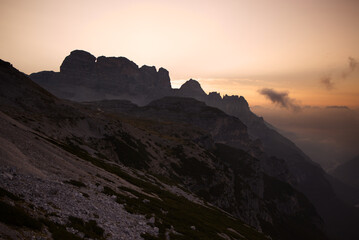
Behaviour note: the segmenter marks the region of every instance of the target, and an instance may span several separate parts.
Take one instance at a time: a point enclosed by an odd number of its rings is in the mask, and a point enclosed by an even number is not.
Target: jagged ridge
[[[251,154],[261,159],[266,173],[278,179],[283,180],[289,183],[298,190],[302,192],[312,201],[325,222],[327,231],[332,235],[349,239],[355,239],[359,237],[358,228],[354,223],[359,221],[350,219],[359,219],[357,215],[356,209],[344,205],[333,190],[331,182],[333,181],[318,165],[314,163],[297,147],[290,141],[281,135],[261,118],[251,112],[247,102],[243,97],[233,96],[225,96],[222,98],[219,93],[215,93],[205,94],[196,80],[190,80],[183,85],[179,90],[159,91],[152,89],[145,94],[146,98],[135,96],[124,84],[123,89],[127,91],[130,95],[102,96],[102,99],[114,99],[118,98],[127,99],[142,105],[163,96],[179,96],[192,97],[204,102],[210,106],[216,107],[228,114],[237,117],[247,126],[247,130],[251,139],[260,151],[254,151],[251,148]],[[141,84],[146,84],[145,78],[142,78]],[[93,100],[91,96],[82,100]],[[265,157],[260,156],[264,151]],[[134,72],[132,77],[137,76]],[[34,80],[38,79],[31,75]],[[71,87],[71,83],[67,88]]]
[[[86,226],[94,219],[104,231],[106,238],[116,238],[114,234],[127,234],[118,228],[112,229],[111,220],[88,209],[86,205],[89,201],[78,202],[79,213],[73,209],[68,209],[60,202],[53,202],[57,193],[51,190],[66,191],[61,187],[57,187],[59,181],[72,184],[68,194],[82,198],[94,198],[99,195],[102,202],[98,203],[100,208],[107,207],[120,211],[121,204],[125,204],[127,213],[147,214],[151,228],[142,228],[137,234],[143,231],[163,239],[167,234],[179,238],[233,238],[264,239],[263,235],[244,225],[238,220],[218,210],[192,194],[194,192],[226,210],[234,210],[232,214],[265,231],[278,239],[287,239],[289,233],[292,239],[314,238],[326,239],[316,227],[319,219],[298,192],[283,182],[272,181],[262,174],[258,161],[243,151],[214,143],[210,134],[192,123],[162,122],[104,112],[96,106],[75,104],[57,99],[44,91],[38,93],[38,86],[28,85],[29,98],[22,98],[19,93],[16,99],[7,94],[1,95],[2,122],[0,135],[5,144],[0,150],[8,157],[2,158],[2,187],[18,195],[23,194],[25,203],[15,203],[39,218],[48,217],[53,223],[45,224],[51,233],[51,224],[68,224],[75,228],[74,234],[88,234],[79,226]],[[29,80],[24,75],[13,69],[1,69],[1,87],[5,94],[16,80],[20,91],[22,84]],[[199,119],[203,113],[211,119],[226,118],[241,126],[241,122],[216,109],[206,107],[203,103],[192,103],[200,108]],[[161,107],[166,110],[168,105],[154,102],[149,108]],[[37,107],[37,100],[45,96],[50,100],[42,102],[42,108]],[[182,106],[181,101],[189,101],[178,97],[173,103]],[[23,154],[24,158],[13,158],[15,152]],[[32,96],[36,101],[32,103],[30,95],[35,91],[38,96]],[[35,211],[27,207],[30,203],[36,206]],[[34,229],[34,234],[46,234]],[[44,212],[36,211],[40,207],[44,208]],[[178,111],[186,115],[186,109]],[[54,110],[58,114],[56,119],[53,115]],[[292,231],[299,228],[307,231]],[[10,201],[6,196],[2,201]],[[203,141],[213,143],[206,145]],[[78,218],[84,219],[82,224]],[[142,224],[131,222],[137,226]]]

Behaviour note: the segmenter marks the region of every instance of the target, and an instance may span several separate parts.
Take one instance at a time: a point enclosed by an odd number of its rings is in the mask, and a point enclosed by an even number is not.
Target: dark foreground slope
[[[0,204],[0,232],[4,238],[17,239],[27,239],[33,236],[58,239],[77,239],[82,237],[97,239],[141,239],[163,239],[169,237],[173,239],[265,239],[264,235],[244,223],[251,225],[276,239],[326,239],[319,229],[321,222],[313,207],[304,196],[285,183],[271,178],[261,171],[258,161],[243,151],[214,142],[210,133],[191,124],[167,121],[159,122],[138,117],[111,113],[100,109],[60,100],[45,91],[7,63],[0,61],[0,157]],[[248,138],[241,127],[238,134]]]
[[[193,80],[188,80],[176,93],[177,96],[191,96],[199,100],[203,101],[210,106],[217,107],[230,115],[238,117],[247,126],[248,132],[252,139],[259,139],[266,154],[284,160],[285,164],[288,168],[290,177],[284,179],[299,191],[304,193],[315,206],[319,214],[325,222],[326,229],[330,236],[333,236],[339,239],[355,239],[359,238],[359,231],[357,230],[359,226],[359,220],[358,209],[353,207],[353,203],[359,201],[357,191],[350,191],[350,187],[344,184],[339,182],[323,171],[321,167],[315,163],[307,156],[292,142],[281,135],[260,117],[252,113],[247,102],[243,97],[233,96],[224,96],[223,98],[216,92],[205,94],[197,81]],[[273,171],[271,174],[276,175]]]
[[[96,59],[90,54],[83,51],[74,51],[64,60],[59,73],[50,72],[42,72],[29,75],[32,79],[59,97],[81,101],[91,101],[95,99],[126,99],[143,105],[164,96],[191,97],[204,102],[208,105],[220,109],[227,114],[238,118],[246,127],[250,141],[244,145],[236,144],[243,141],[232,136],[231,141],[237,141],[237,143],[230,144],[230,138],[226,139],[225,143],[249,152],[253,156],[260,159],[264,170],[268,175],[288,183],[299,191],[304,193],[313,204],[324,221],[326,230],[330,235],[340,239],[359,239],[359,223],[357,209],[344,204],[342,200],[349,202],[356,201],[357,196],[351,196],[350,191],[340,191],[339,183],[324,172],[318,165],[314,163],[294,144],[280,134],[261,118],[252,113],[245,98],[237,96],[227,96],[221,97],[219,93],[214,92],[207,95],[202,89],[199,83],[194,80],[189,80],[179,89],[170,89],[168,73],[165,78],[161,77],[151,68],[152,73],[144,77],[142,68],[149,70],[148,66],[139,68],[127,59],[121,58],[112,58],[100,57]],[[121,106],[121,110],[129,110],[133,106],[128,103]],[[230,134],[230,127],[226,128],[222,121],[220,128]],[[214,140],[222,143],[223,137],[219,133]],[[152,113],[155,106],[149,106],[145,112]],[[213,136],[217,128],[205,130]],[[188,124],[196,124],[189,122],[184,122]],[[105,66],[100,62],[106,62]]]
[[[303,213],[295,212],[298,207],[310,212],[308,216],[316,215],[314,208],[304,196],[293,189],[289,184],[282,182],[263,171],[262,162],[275,162],[277,173],[280,169],[283,175],[287,174],[283,162],[278,159],[263,157],[262,161],[258,160],[239,148],[246,148],[253,152],[261,152],[257,145],[250,140],[245,125],[239,120],[215,108],[207,106],[203,103],[189,98],[168,97],[154,101],[145,107],[138,107],[125,101],[105,101],[93,103],[88,103],[96,109],[113,112],[115,114],[126,114],[126,116],[144,120],[151,122],[150,128],[168,134],[174,138],[183,137],[187,138],[197,131],[204,131],[205,135],[191,137],[194,141],[214,155],[214,164],[216,171],[206,169],[195,161],[199,157],[192,157],[188,159],[178,151],[186,152],[191,151],[183,146],[174,150],[181,159],[183,164],[180,169],[176,164],[168,166],[170,178],[178,178],[177,172],[188,177],[184,181],[192,191],[209,201],[260,228],[269,233],[277,239],[298,238],[283,232],[289,231],[296,234],[300,232],[304,233],[306,228],[310,233],[315,225],[321,223],[320,218],[310,220],[312,226],[293,227],[300,222],[304,223],[309,220]],[[191,128],[180,134],[173,127],[165,130],[163,125],[170,123]],[[220,178],[215,177],[224,169],[226,173]],[[269,227],[268,222],[274,223],[275,227]],[[228,182],[228,169],[231,177]],[[271,188],[273,183],[277,187]],[[215,146],[212,142],[218,142]],[[224,162],[226,167],[221,166]],[[292,195],[293,199],[287,198]],[[210,177],[214,176],[215,181]],[[206,178],[206,182],[201,181]],[[303,236],[299,238],[308,238]],[[320,238],[319,234],[316,238]]]

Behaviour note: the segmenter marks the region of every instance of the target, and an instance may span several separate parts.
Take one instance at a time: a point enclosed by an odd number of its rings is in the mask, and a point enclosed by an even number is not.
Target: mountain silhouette
[[[104,238],[115,239],[164,238],[168,235],[193,239],[235,238],[264,239],[269,235],[276,239],[327,239],[321,231],[322,222],[315,209],[305,196],[286,183],[270,176],[263,171],[260,160],[237,147],[246,148],[251,141],[244,125],[239,119],[191,98],[167,97],[154,101],[141,108],[127,101],[115,100],[96,102],[78,103],[57,98],[33,82],[24,74],[16,70],[8,63],[0,61],[0,179],[0,201],[1,221],[8,229],[0,234],[15,235],[20,239],[27,239],[21,235],[23,231],[32,236],[43,235],[66,239],[84,236],[100,239]],[[222,143],[230,139],[232,146]],[[189,119],[189,114],[195,118]]]
[[[58,97],[76,101],[83,101],[109,99],[129,99],[136,103],[141,104],[146,103],[156,97],[167,96],[171,88],[169,74],[166,69],[161,68],[157,71],[155,67],[143,66],[140,68],[133,62],[123,57],[100,57],[96,58],[88,52],[76,50],[66,57],[60,67],[60,72],[51,72],[47,71],[31,74],[30,78]]]
[[[83,51],[75,50],[64,60],[59,72],[42,72],[31,74],[30,78],[58,97],[83,102],[102,101],[90,104],[104,110],[139,118],[146,118],[152,121],[168,121],[189,124],[208,132],[212,138],[216,141],[247,152],[260,161],[260,168],[269,176],[289,184],[297,190],[303,193],[315,207],[325,224],[325,231],[331,236],[341,239],[355,239],[359,237],[358,227],[359,217],[357,209],[346,205],[340,197],[343,197],[333,187],[333,179],[306,155],[292,142],[278,133],[273,127],[262,118],[257,116],[253,113],[244,97],[240,96],[222,96],[216,92],[206,94],[197,81],[192,79],[183,84],[180,89],[171,89],[168,72],[162,68],[157,72],[155,67],[144,66],[140,68],[132,62],[125,58],[110,58],[102,57],[96,58],[90,54]],[[209,119],[215,111],[218,116],[223,114],[237,118],[237,125],[233,125],[229,117],[224,120],[215,119],[217,124],[210,123]],[[113,101],[117,99],[127,100],[144,107],[138,107],[123,101]],[[206,104],[205,105],[186,99],[182,98],[193,98]],[[222,110],[219,112],[207,107],[206,105]],[[239,131],[237,137],[235,131]],[[221,131],[216,132],[218,127]]]

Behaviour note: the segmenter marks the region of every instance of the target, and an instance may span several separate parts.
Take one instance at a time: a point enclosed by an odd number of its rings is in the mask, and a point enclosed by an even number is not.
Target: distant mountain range
[[[30,234],[45,234],[44,227],[55,239],[58,230],[75,237],[86,235],[96,238],[117,239],[128,235],[134,238],[163,239],[169,237],[184,239],[265,239],[266,235],[275,239],[357,239],[359,235],[359,213],[357,209],[345,203],[347,197],[332,188],[336,182],[289,140],[282,136],[261,118],[252,113],[245,98],[236,96],[222,96],[218,93],[205,94],[197,80],[189,80],[179,89],[171,89],[169,75],[165,69],[144,66],[140,68],[134,63],[125,58],[95,57],[84,51],[75,50],[66,58],[58,72],[43,72],[31,74],[30,79],[5,62],[0,64],[1,158],[1,203],[10,211],[22,211],[39,221],[42,228],[27,230]],[[11,219],[0,219],[7,224],[8,236],[18,236],[19,232]],[[106,211],[108,206],[129,219],[127,225]],[[66,201],[75,201],[76,208],[70,210]],[[61,197],[67,194],[73,196],[71,200]]]

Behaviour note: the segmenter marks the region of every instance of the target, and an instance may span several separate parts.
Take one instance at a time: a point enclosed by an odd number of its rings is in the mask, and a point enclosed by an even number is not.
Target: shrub
[[[98,239],[98,238],[102,239],[104,233],[104,229],[103,229],[96,224],[98,223],[94,220],[90,220],[87,222],[86,222],[82,219],[73,216],[69,216],[69,221],[68,226],[78,230],[79,231],[84,233],[85,235],[85,237],[94,238]]]
[[[70,184],[75,186],[78,187],[86,187],[86,185],[82,182],[75,180],[71,180],[67,181],[64,181],[64,183]]]
[[[12,206],[4,202],[0,202],[0,221],[6,224],[22,227],[26,227],[30,228],[34,230],[41,230],[43,224],[36,219],[32,217],[26,212],[22,209],[18,207],[14,206]]]

